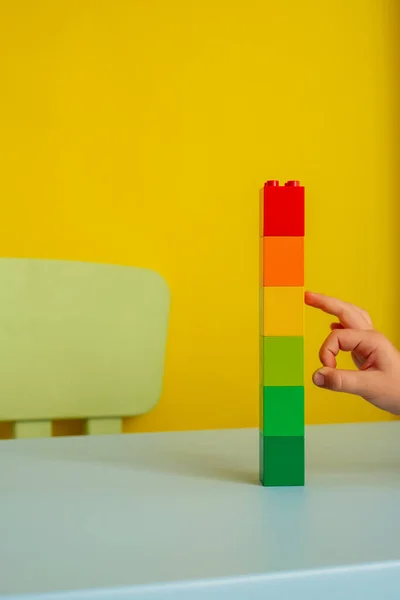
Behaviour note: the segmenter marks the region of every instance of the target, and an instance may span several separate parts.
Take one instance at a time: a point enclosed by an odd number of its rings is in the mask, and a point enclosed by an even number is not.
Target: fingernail
[[[318,386],[323,386],[325,382],[325,378],[323,374],[319,372],[316,372],[314,376],[314,384]]]

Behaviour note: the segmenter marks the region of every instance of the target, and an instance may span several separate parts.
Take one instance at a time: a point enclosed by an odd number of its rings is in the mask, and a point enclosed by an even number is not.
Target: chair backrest
[[[168,287],[164,279],[154,271],[134,267],[56,260],[20,259],[0,259],[0,421],[21,421],[73,418],[102,418],[139,415],[149,411],[159,400],[162,389],[170,299]]]

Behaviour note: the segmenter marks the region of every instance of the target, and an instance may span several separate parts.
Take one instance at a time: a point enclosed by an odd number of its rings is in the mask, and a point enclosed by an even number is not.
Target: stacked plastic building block
[[[290,181],[281,186],[278,181],[268,181],[264,186],[261,202],[261,230],[260,343],[260,481],[265,486],[304,486],[305,475],[304,414],[304,253],[305,213],[304,188],[296,181]]]

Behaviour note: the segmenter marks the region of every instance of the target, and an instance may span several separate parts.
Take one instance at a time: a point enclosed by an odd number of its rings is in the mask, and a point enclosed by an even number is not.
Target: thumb
[[[364,396],[371,392],[371,383],[369,380],[370,373],[354,370],[343,370],[327,367],[323,367],[314,373],[313,378],[314,384],[322,388],[333,391],[342,392],[363,396]]]

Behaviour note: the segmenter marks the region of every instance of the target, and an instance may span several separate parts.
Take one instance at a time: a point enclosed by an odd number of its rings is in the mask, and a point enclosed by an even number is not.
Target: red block
[[[298,181],[289,181],[282,186],[280,186],[278,181],[267,181],[264,186],[263,211],[263,236],[304,236],[305,232],[305,214],[304,187],[300,185]]]

